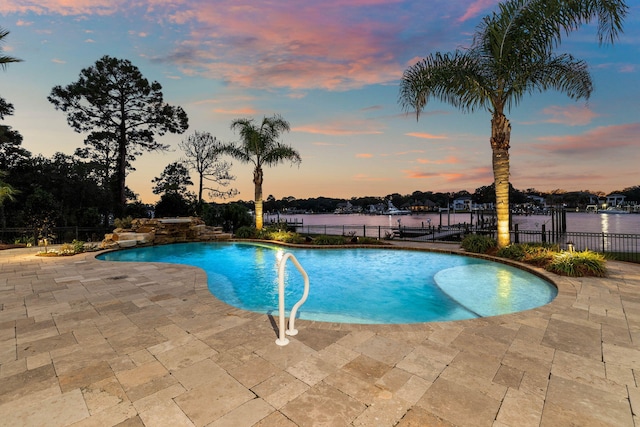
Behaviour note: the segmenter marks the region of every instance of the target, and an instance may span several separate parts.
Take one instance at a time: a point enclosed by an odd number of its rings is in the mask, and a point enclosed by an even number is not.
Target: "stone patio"
[[[0,250],[0,425],[15,426],[448,426],[640,426],[640,265],[610,262],[608,279],[549,276],[559,287],[559,296],[549,305],[517,314],[465,321],[404,325],[349,325],[296,320],[298,333],[286,347],[275,345],[277,321],[264,314],[251,313],[228,306],[208,293],[204,271],[189,266],[143,263],[117,263],[94,260],[95,253],[53,258],[35,257],[36,249]]]

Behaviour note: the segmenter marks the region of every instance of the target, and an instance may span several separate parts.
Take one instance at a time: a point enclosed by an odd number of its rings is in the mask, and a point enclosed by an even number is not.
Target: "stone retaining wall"
[[[180,218],[138,218],[133,220],[130,229],[115,229],[111,234],[106,234],[100,247],[107,248],[128,247],[148,245],[156,245],[181,242],[224,240],[230,239],[232,235],[228,233],[224,233],[221,227],[207,226],[202,219],[195,217],[184,217]]]

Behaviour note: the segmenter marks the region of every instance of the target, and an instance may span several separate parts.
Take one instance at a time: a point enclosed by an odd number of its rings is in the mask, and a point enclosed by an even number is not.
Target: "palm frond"
[[[405,112],[414,109],[417,118],[431,97],[466,111],[472,111],[480,107],[487,107],[488,94],[491,90],[491,79],[484,74],[481,62],[478,58],[461,51],[456,51],[451,54],[445,54],[437,53],[430,55],[407,69],[404,73],[400,83],[400,90],[399,101]]]
[[[499,10],[484,18],[474,34],[473,49],[489,52],[497,61],[507,56],[546,56],[561,43],[562,37],[576,30],[593,20],[598,19],[598,39],[601,44],[605,42],[613,43],[622,31],[622,23],[628,12],[628,7],[624,0],[510,0],[499,4]]]
[[[263,157],[263,163],[266,165],[272,166],[282,162],[286,160],[293,162],[291,163],[300,164],[301,162],[301,157],[297,150],[293,149],[292,147],[281,144],[276,145]]]
[[[22,62],[22,60],[17,58],[6,55],[0,54],[0,67],[2,70],[6,70],[7,64],[11,63]],[[0,46],[4,41],[4,39],[9,33],[9,31],[4,29],[0,27]],[[1,45],[0,48],[0,52],[1,54],[2,50]]]

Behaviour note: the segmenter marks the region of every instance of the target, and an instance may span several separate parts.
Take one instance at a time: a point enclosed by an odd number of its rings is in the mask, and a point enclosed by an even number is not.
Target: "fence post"
[[[366,225],[363,224],[363,237],[366,237]]]
[[[546,227],[546,224],[542,224],[541,229],[541,235],[542,243],[546,243],[546,235],[545,231]]]
[[[519,228],[519,224],[514,224],[514,243],[518,244],[519,243],[519,232],[518,234]]]
[[[602,253],[605,253],[605,234],[606,233],[602,232]]]

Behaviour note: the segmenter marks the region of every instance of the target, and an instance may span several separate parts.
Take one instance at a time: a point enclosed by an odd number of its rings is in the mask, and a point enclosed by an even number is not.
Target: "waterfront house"
[[[616,207],[621,205],[624,204],[626,196],[618,193],[612,193],[607,196],[606,197],[606,206],[609,207]]]
[[[472,207],[472,200],[471,196],[462,196],[453,200],[453,205],[452,207],[454,211],[470,211]]]
[[[414,212],[432,212],[438,210],[438,205],[434,202],[428,199],[421,201],[416,200],[407,208]]]
[[[334,213],[339,214],[349,214],[354,212],[354,208],[352,204],[349,201],[345,202],[338,203]]]

